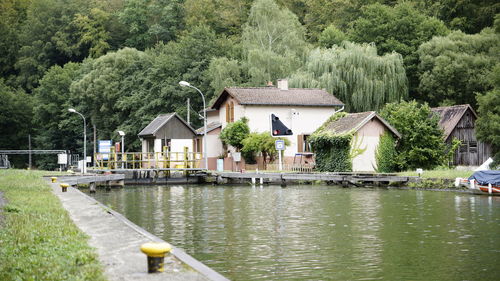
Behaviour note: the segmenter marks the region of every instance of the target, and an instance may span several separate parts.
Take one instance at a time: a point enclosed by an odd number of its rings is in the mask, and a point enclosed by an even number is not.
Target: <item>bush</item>
[[[250,130],[248,124],[248,118],[243,118],[235,122],[228,124],[221,132],[219,137],[224,144],[228,144],[236,148],[238,151],[242,149],[243,145],[243,140],[249,136]]]
[[[430,107],[426,104],[420,104],[415,101],[410,102],[390,103],[385,106],[379,114],[400,132],[402,136],[398,143],[396,150],[398,154],[395,160],[398,170],[411,170],[417,168],[431,169],[440,165],[446,164],[448,157],[448,149],[445,144],[443,132],[438,126],[438,117],[432,114]]]

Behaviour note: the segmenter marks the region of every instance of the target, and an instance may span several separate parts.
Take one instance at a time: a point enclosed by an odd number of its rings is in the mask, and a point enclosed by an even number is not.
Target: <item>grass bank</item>
[[[50,187],[40,176],[48,172],[16,170],[0,170],[0,189],[6,202],[2,212],[3,220],[0,230],[0,280],[105,280],[102,267],[97,258],[97,254],[87,243],[88,237],[75,226],[57,198],[51,191]]]
[[[444,179],[453,179],[453,180],[458,177],[463,178],[467,178],[471,176],[473,172],[473,171],[466,170],[444,169],[441,169],[437,170],[424,170],[422,175],[420,176],[423,178]],[[418,176],[417,172],[415,171],[405,171],[407,172],[402,172],[398,173],[398,175],[405,176]]]

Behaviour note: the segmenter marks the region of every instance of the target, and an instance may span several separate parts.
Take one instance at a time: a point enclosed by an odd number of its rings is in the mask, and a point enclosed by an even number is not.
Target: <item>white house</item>
[[[351,148],[359,149],[363,151],[363,152],[352,159],[352,167],[353,171],[373,171],[377,168],[375,155],[380,140],[380,136],[386,132],[390,132],[397,138],[401,137],[400,133],[386,121],[373,111],[368,111],[370,112],[351,113],[337,120],[328,122],[325,126],[325,129],[337,134],[353,133],[353,139],[351,143]]]
[[[297,153],[311,151],[306,139],[336,111],[343,107],[343,103],[334,96],[324,90],[318,89],[288,88],[288,80],[278,80],[278,87],[273,87],[225,88],[212,105],[207,113],[207,117],[209,125],[209,130],[207,143],[210,169],[216,169],[216,159],[225,152],[218,136],[221,130],[231,123],[245,117],[249,120],[248,124],[251,132],[263,132],[270,131],[270,114],[274,112],[287,127],[292,129],[293,135],[287,137],[291,144],[284,153],[286,163],[291,163]],[[202,134],[203,130],[197,130]]]

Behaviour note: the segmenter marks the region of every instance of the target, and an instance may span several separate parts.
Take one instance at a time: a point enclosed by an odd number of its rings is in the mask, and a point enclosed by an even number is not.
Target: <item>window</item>
[[[477,142],[475,141],[470,141],[469,144],[469,153],[477,153]]]
[[[226,121],[227,123],[231,123],[234,122],[234,104],[232,101],[226,104]]]

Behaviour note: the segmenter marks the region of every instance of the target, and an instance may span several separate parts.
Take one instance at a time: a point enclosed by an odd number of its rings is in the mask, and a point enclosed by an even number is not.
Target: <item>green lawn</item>
[[[0,170],[0,191],[7,203],[3,208],[0,230],[0,280],[105,280],[102,267],[98,260],[95,250],[87,244],[88,237],[75,226],[55,195],[51,193],[50,186],[40,177],[49,172],[17,170]]]
[[[439,169],[435,170],[424,170],[422,176],[424,178],[435,178],[450,179],[454,179],[458,177],[465,178],[467,178],[472,175],[473,171],[468,171],[449,169]],[[418,176],[418,174],[414,171],[409,171],[405,172],[401,172],[397,174],[405,176]]]

